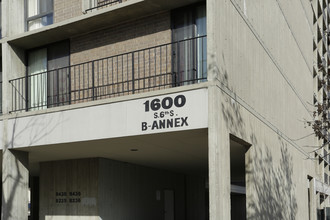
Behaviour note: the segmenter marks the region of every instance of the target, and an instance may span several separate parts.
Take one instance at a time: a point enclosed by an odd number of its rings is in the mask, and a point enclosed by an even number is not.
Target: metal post
[[[181,75],[180,70],[180,59],[179,61],[180,57],[180,42],[177,42],[177,51],[175,59],[176,59],[177,69],[175,77],[175,86],[180,86],[180,73]]]
[[[26,74],[25,79],[25,85],[26,83],[25,90],[26,101],[25,106],[26,104],[25,110],[28,111],[29,100],[29,96],[28,93],[29,95],[28,90],[28,74]],[[16,100],[15,101],[16,103]]]
[[[95,75],[94,70],[94,60],[92,63],[92,100],[95,100],[95,90],[94,92],[95,86],[95,84],[94,73]]]
[[[71,69],[72,68],[68,67],[68,73],[69,83],[68,88],[69,86],[67,93],[68,91],[69,101],[68,103],[70,106],[71,102]]]
[[[132,92],[134,95],[135,91],[135,86],[134,83],[135,85],[134,71],[134,52],[132,52]]]
[[[56,91],[57,89],[56,93],[57,91],[57,105],[54,106],[59,106],[60,102],[59,95],[60,97],[59,84],[60,83],[59,80],[60,82],[59,77],[59,72],[58,68],[56,72],[57,76],[56,79],[57,77],[57,83],[56,87],[57,85]],[[52,104],[54,104],[53,102]]]

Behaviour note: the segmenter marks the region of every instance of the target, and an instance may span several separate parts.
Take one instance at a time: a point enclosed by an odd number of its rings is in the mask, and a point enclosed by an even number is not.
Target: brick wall
[[[70,59],[71,65],[79,64],[84,62],[126,53],[125,55],[102,60],[92,63],[87,63],[83,65],[79,65],[71,68],[71,86],[73,91],[71,95],[72,100],[78,99],[91,100],[92,94],[106,98],[115,96],[132,94],[134,89],[134,93],[159,89],[161,84],[163,88],[171,83],[172,76],[170,75],[171,69],[171,45],[160,47],[155,49],[132,53],[128,53],[134,51],[164,44],[171,42],[170,15],[170,11],[159,14],[143,18],[106,29],[98,31],[81,36],[75,37],[71,39],[71,55]],[[92,85],[95,85],[96,89],[92,90]],[[94,78],[91,76],[94,71]],[[147,87],[149,89],[142,89]]]
[[[82,0],[69,0],[71,1],[65,0],[54,0],[54,23],[55,23],[68,19],[81,15],[82,15]]]
[[[89,0],[69,0],[71,1],[65,0],[54,0],[54,23],[55,23],[75,17],[83,14],[83,10],[85,10],[91,7],[99,7],[92,10],[88,11],[88,13],[105,8],[110,7],[117,4],[121,3],[116,0],[92,0],[95,2],[90,5],[89,4]],[[83,2],[81,1],[86,1],[86,3],[90,6],[84,6],[87,8],[83,9]],[[126,0],[121,0],[121,2],[124,2],[128,0]]]
[[[72,38],[70,43],[71,47],[71,64],[75,64],[110,56],[145,48],[157,45],[171,42],[170,16],[170,12],[167,12],[155,15],[136,20],[131,22],[122,24],[115,27],[110,28],[98,31],[82,36]]]

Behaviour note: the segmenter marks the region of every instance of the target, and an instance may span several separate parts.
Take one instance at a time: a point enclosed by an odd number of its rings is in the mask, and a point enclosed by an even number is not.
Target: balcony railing
[[[171,43],[170,43],[135,51],[87,62],[79,64],[29,75],[9,81],[12,86],[12,100],[11,112],[29,110],[34,110],[89,101],[143,92],[163,89],[197,83],[207,80],[206,50],[206,36],[202,36]]]
[[[89,12],[91,11],[100,9],[106,7],[114,5],[118,3],[120,3],[124,1],[127,1],[125,0],[91,0],[90,3],[90,7],[86,10],[85,11],[85,12]]]

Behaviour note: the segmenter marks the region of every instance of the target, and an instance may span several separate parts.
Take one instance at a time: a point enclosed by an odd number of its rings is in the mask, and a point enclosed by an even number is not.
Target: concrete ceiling
[[[146,135],[100,140],[44,146],[40,146],[18,149],[29,152],[30,172],[34,175],[38,175],[39,169],[39,162],[48,161],[73,159],[84,158],[102,157],[125,162],[183,173],[200,174],[207,174],[208,166],[208,136],[207,129],[193,130]]]
[[[173,0],[129,0],[122,3],[88,13],[60,22],[38,29],[23,33],[8,39],[8,43],[24,49],[29,49],[41,46],[62,40],[71,38],[71,37],[88,33],[134,20],[140,17],[143,17],[163,11],[169,10],[201,1],[199,0],[179,0],[181,1]]]

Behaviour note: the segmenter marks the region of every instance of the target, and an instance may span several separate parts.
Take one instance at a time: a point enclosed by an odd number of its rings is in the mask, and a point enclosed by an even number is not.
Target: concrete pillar
[[[310,202],[309,200],[310,216],[310,220],[317,220],[317,212],[316,214],[317,207],[317,195],[315,189],[315,180],[314,178],[309,181],[309,194]]]
[[[22,0],[2,0],[2,19],[3,17],[2,24],[2,37],[5,38],[22,33],[24,33],[25,29],[25,16],[24,1]]]
[[[230,220],[231,216],[230,191],[230,146],[229,133],[224,120],[222,118],[220,98],[221,93],[218,87],[214,85],[209,87],[209,128],[208,132],[209,162],[209,202],[210,220]]]
[[[28,165],[28,152],[20,152],[15,150],[11,150],[6,147],[3,151],[3,159],[2,182],[3,195],[2,198],[2,220],[28,220],[28,182],[29,178]]]
[[[2,108],[3,114],[7,114],[8,112],[12,110],[12,106],[14,105],[22,107],[24,110],[24,104],[20,98],[24,100],[26,99],[26,95],[23,91],[22,97],[17,97],[17,99],[12,100],[12,92],[17,90],[13,90],[13,85],[10,84],[9,81],[10,80],[21,77],[24,77],[26,73],[26,69],[24,61],[25,61],[25,52],[23,49],[13,46],[12,46],[7,43],[2,43],[2,53],[3,71],[2,100],[3,98],[2,104]],[[25,81],[20,82],[25,84]],[[25,85],[20,84],[21,87]]]

